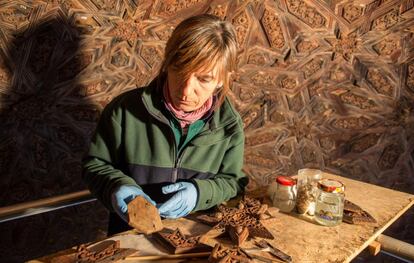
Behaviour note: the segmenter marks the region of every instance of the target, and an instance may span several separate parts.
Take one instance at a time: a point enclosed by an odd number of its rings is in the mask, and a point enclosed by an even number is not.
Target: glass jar
[[[298,170],[298,175],[296,209],[299,214],[304,214],[306,213],[313,216],[315,211],[315,203],[317,192],[318,185],[318,181],[322,178],[322,171],[315,169],[305,168]]]
[[[274,193],[271,199],[272,199],[273,205],[278,208],[282,212],[290,212],[294,209],[296,202],[296,180],[290,177],[284,176],[277,176],[276,181]]]
[[[340,224],[342,221],[344,205],[345,194],[344,193],[345,189],[344,185],[340,182],[336,180],[328,179],[323,179],[318,182],[318,192],[316,200],[315,215],[315,219],[319,224],[327,226],[334,226]]]

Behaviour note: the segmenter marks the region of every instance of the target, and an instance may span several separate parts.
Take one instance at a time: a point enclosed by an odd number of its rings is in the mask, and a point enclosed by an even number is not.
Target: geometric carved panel
[[[276,175],[292,175],[302,167],[316,167],[345,176],[408,192],[414,193],[414,19],[413,0],[370,1],[246,0],[187,0],[97,1],[93,0],[37,1],[7,1],[1,5],[0,20],[0,135],[0,205],[4,206],[84,189],[80,174],[81,159],[87,148],[101,110],[112,98],[125,91],[149,83],[157,74],[161,65],[165,44],[175,26],[185,18],[195,14],[213,13],[235,25],[239,47],[238,70],[233,76],[232,100],[242,116],[246,133],[245,170],[251,179],[250,188],[265,187]],[[412,217],[401,236],[414,242]],[[41,243],[52,236],[51,232],[35,230],[46,235],[35,241],[28,239],[27,244]],[[33,251],[26,253],[26,258],[2,253],[11,262],[18,262],[28,258]],[[69,220],[75,222],[85,217],[85,211],[76,211]],[[37,218],[29,227],[45,229]],[[54,217],[49,225],[63,226]],[[104,217],[100,222],[101,233],[105,232]],[[11,226],[16,230],[21,228],[17,222]],[[10,237],[8,245],[17,242]],[[19,246],[24,247],[24,242],[19,240]]]

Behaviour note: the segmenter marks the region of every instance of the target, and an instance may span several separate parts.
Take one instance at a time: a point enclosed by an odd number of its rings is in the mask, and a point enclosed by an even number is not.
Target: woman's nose
[[[189,79],[184,82],[182,88],[181,93],[182,97],[187,97],[185,98],[191,97],[194,92],[193,77],[190,77]]]

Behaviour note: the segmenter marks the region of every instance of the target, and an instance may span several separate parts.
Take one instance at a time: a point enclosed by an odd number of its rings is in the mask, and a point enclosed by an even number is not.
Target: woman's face
[[[177,70],[171,67],[167,69],[168,88],[174,108],[187,112],[193,111],[201,107],[212,95],[218,87],[222,86],[222,84],[218,78],[218,71],[217,66],[209,71],[205,71],[201,70],[196,72],[191,73],[188,79],[181,79]]]

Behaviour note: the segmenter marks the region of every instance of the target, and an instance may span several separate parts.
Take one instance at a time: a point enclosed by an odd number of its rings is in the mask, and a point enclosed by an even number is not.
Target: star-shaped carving
[[[347,61],[351,61],[352,56],[359,50],[361,45],[361,41],[357,38],[356,34],[350,34],[348,35],[340,35],[336,38],[326,38],[327,42],[331,45],[335,56],[336,58],[339,54],[340,55]]]
[[[214,238],[220,236],[225,233],[229,234],[234,243],[239,246],[249,237],[258,237],[270,239],[274,239],[273,235],[263,226],[260,220],[269,218],[270,216],[267,205],[252,197],[244,196],[237,206],[238,207],[227,207],[223,205],[218,206],[215,213],[210,215],[202,215],[195,217],[200,221],[206,224],[214,226],[213,228],[202,236],[201,239],[206,238]]]
[[[115,23],[115,24],[112,30],[110,30],[108,34],[122,41],[127,41],[130,46],[133,46],[134,43],[137,39],[146,35],[143,22],[138,19],[126,19]]]

